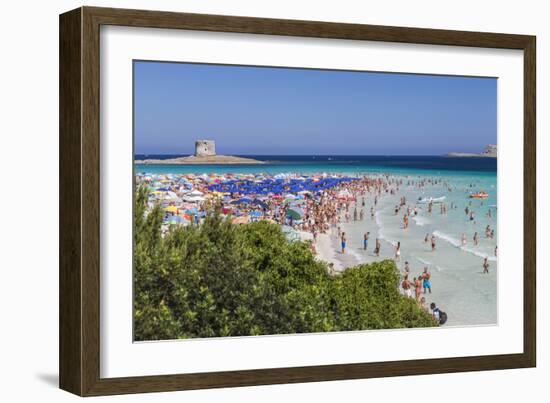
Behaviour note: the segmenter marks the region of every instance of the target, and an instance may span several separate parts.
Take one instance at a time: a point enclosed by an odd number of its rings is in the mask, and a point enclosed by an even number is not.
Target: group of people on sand
[[[409,278],[410,272],[409,261],[405,262],[403,279],[401,283],[401,286],[405,295],[408,297],[412,297],[412,288],[414,288],[415,295],[415,299],[420,302],[422,291],[425,295],[428,291],[431,295],[431,274],[429,271],[427,266],[425,266],[422,273],[416,277],[414,277],[412,281]]]
[[[403,278],[400,286],[404,295],[410,298],[413,298],[413,289],[414,291],[414,297],[419,307],[429,312],[431,311],[433,317],[439,324],[444,324],[446,321],[446,313],[441,311],[433,301],[428,307],[426,300],[425,294],[432,294],[431,278],[431,274],[427,266],[425,266],[422,273],[415,277],[414,276],[412,281],[409,279],[410,273],[409,261],[405,261]],[[442,316],[445,315],[445,318],[442,322]]]

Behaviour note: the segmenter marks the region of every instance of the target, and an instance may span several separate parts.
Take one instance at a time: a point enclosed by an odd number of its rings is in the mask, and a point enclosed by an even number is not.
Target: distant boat
[[[419,198],[417,201],[417,203],[421,204],[438,203],[443,203],[446,197],[447,196],[440,196],[442,197],[435,198],[431,197],[425,198]]]

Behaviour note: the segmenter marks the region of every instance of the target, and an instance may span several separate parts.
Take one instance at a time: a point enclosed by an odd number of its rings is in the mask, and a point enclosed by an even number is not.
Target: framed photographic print
[[[536,364],[535,225],[535,36],[83,7],[60,15],[60,387],[83,396],[531,367]]]

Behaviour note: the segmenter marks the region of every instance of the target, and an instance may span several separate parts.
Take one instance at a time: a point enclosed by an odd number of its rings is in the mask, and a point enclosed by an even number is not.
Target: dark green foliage
[[[307,245],[301,242],[288,242],[277,225],[263,222],[237,226],[215,214],[209,217],[199,226],[180,227],[172,229],[162,238],[160,229],[163,212],[158,206],[145,215],[147,193],[143,188],[137,192],[135,210],[134,331],[136,340],[159,340],[163,339],[295,333],[434,326],[431,315],[418,308],[414,301],[400,295],[397,290],[399,275],[393,261],[357,266],[337,276],[330,276],[324,263],[315,260]]]

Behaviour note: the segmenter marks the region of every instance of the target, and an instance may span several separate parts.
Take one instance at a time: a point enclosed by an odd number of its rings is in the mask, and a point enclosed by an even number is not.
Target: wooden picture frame
[[[60,388],[81,396],[102,395],[320,381],[532,367],[536,365],[536,142],[535,136],[536,90],[535,66],[536,56],[535,36],[366,25],[210,15],[87,7],[82,7],[60,15],[60,307]],[[117,378],[100,378],[100,278],[99,274],[100,216],[99,78],[100,30],[101,25],[144,27],[342,39],[524,50],[524,254],[523,283],[524,306],[523,353],[499,355],[316,366]]]

